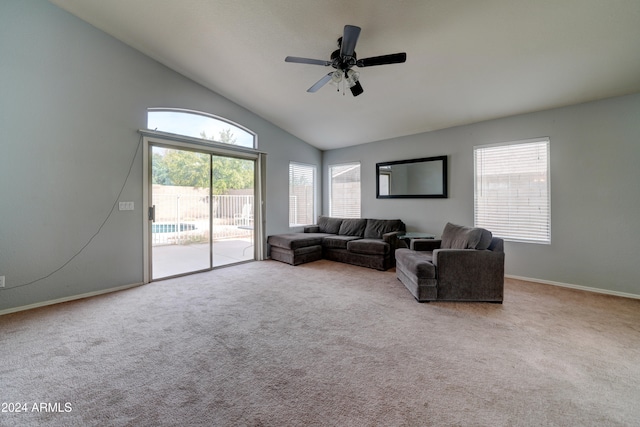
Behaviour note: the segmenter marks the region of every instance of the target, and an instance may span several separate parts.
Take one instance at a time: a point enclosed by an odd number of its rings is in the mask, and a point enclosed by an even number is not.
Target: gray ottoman
[[[289,233],[291,234],[269,235],[267,242],[269,245],[271,259],[287,263],[291,265],[297,265],[322,259],[322,239],[330,234],[324,233]]]

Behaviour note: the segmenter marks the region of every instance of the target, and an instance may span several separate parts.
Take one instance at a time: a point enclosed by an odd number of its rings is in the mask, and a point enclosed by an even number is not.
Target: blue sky
[[[232,134],[238,145],[243,147],[254,148],[254,135],[232,124],[213,117],[188,112],[174,111],[151,110],[148,115],[148,129],[201,138],[201,133],[204,131],[207,137],[217,140],[221,131],[231,129]]]

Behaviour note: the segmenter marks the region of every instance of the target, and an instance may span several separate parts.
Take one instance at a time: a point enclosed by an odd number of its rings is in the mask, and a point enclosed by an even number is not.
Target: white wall
[[[6,288],[0,288],[0,311],[32,304],[142,282],[142,158],[137,130],[146,127],[146,108],[151,107],[176,107],[203,111],[227,118],[258,133],[260,149],[267,152],[267,234],[288,231],[288,164],[290,160],[321,165],[321,152],[239,106],[172,71],[44,0],[0,2],[0,214],[0,275],[6,276]],[[108,217],[111,208],[117,200],[135,202],[136,211],[115,211]],[[120,198],[116,200],[132,163],[133,167]],[[61,267],[89,242],[75,259]],[[49,275],[33,284],[20,286]]]
[[[548,136],[551,144],[551,199],[552,227],[551,245],[542,245],[506,242],[506,274],[629,294],[640,295],[640,275],[638,267],[638,245],[640,238],[640,94],[517,116],[330,151],[323,153],[326,177],[326,165],[356,161],[362,162],[362,217],[402,218],[410,230],[440,233],[447,221],[473,226],[473,146],[492,143]],[[433,156],[449,155],[449,199],[375,199],[375,163]],[[323,194],[324,206],[328,206],[328,193]]]

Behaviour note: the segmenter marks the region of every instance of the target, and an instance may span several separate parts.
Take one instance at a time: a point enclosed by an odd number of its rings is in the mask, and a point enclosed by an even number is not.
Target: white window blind
[[[361,191],[360,168],[360,163],[352,163],[348,164],[334,165],[329,167],[330,185],[329,191],[330,193],[330,216],[334,217],[351,218],[360,218],[361,212],[360,206],[361,204]]]
[[[474,147],[475,183],[474,217],[475,225],[490,230],[494,235],[508,240],[549,244],[551,239],[550,202],[549,138],[541,138],[524,141]]]
[[[315,166],[291,162],[289,166],[289,225],[292,227],[313,224],[315,223],[315,182],[316,170]]]

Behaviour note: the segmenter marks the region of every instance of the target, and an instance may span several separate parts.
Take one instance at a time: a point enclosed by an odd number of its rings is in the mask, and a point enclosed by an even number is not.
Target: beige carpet
[[[190,426],[640,426],[640,301],[542,285],[507,280],[504,305],[476,303],[417,303],[392,272],[382,272],[323,260],[297,267],[266,260],[181,278],[163,281],[117,293],[0,317],[0,402],[23,403],[21,413],[0,412],[1,426]]]

